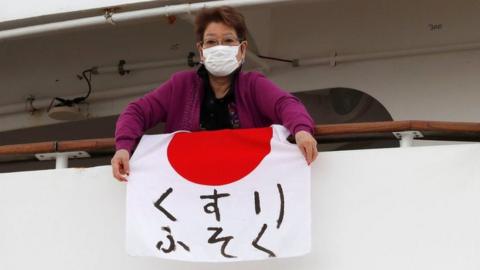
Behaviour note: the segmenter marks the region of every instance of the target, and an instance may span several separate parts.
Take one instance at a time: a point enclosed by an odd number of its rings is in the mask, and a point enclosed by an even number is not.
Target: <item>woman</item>
[[[196,25],[197,47],[202,65],[197,71],[184,71],[175,74],[158,88],[136,101],[129,104],[117,121],[115,137],[117,150],[112,160],[113,176],[120,181],[126,181],[126,177],[129,173],[129,158],[139,140],[145,131],[160,122],[165,122],[165,132],[173,132],[179,130],[213,130],[229,128],[245,128],[264,127],[273,124],[282,124],[294,135],[297,144],[303,153],[308,164],[314,161],[317,155],[316,141],[313,137],[314,124],[312,119],[297,98],[280,89],[261,74],[256,72],[245,73],[240,71],[245,58],[248,44],[246,40],[246,27],[243,15],[231,7],[222,7],[211,9],[204,9],[196,16]]]

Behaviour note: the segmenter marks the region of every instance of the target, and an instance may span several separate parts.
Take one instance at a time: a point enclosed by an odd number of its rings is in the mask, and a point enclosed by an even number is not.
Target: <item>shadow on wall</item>
[[[328,124],[351,123],[386,121],[393,121],[392,117],[385,107],[377,100],[364,92],[355,89],[345,88],[331,88],[327,89],[313,90],[294,93],[304,104],[314,119],[316,124]],[[319,144],[318,149],[322,151],[349,150],[358,149],[383,148],[398,147],[400,143],[396,140],[377,140],[373,141],[356,141],[340,143]]]

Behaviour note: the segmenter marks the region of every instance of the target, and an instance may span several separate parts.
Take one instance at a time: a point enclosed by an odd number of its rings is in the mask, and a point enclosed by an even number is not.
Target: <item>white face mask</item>
[[[237,55],[240,47],[240,45],[236,46],[229,46],[219,45],[207,49],[203,49],[203,55],[205,59],[204,64],[207,70],[213,75],[218,77],[222,77],[230,75],[234,71],[239,67],[240,63],[237,59]]]

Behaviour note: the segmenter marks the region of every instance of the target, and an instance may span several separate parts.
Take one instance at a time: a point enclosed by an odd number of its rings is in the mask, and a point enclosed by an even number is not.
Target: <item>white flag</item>
[[[144,136],[131,159],[131,171],[127,185],[127,252],[134,256],[152,256],[178,260],[219,262],[263,259],[304,255],[310,251],[311,223],[310,210],[310,169],[297,146],[287,141],[288,131],[282,126],[275,125],[267,128],[193,132],[178,132],[170,134]]]

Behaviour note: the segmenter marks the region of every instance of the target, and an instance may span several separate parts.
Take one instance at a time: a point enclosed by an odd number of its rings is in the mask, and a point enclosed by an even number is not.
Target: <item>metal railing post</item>
[[[415,138],[419,138],[423,137],[422,133],[418,131],[403,131],[401,132],[393,132],[394,136],[398,139],[400,140],[400,147],[402,148],[411,147],[413,146],[413,142]]]
[[[61,169],[68,168],[69,157],[70,158],[87,158],[91,156],[86,152],[84,151],[74,151],[72,152],[61,152],[45,153],[35,154],[35,157],[39,160],[51,160],[55,159],[55,169]]]
[[[68,155],[60,153],[59,152],[56,156],[56,160],[55,169],[61,169],[68,168]]]

